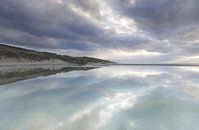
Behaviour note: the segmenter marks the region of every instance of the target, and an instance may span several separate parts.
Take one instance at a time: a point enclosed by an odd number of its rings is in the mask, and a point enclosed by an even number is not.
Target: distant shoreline
[[[57,66],[74,67],[88,67],[86,66],[90,67],[111,66],[111,65],[116,66],[194,66],[199,67],[199,64],[183,63],[163,63],[165,64],[157,63],[158,64],[138,63],[129,64],[119,63],[90,63],[83,65],[72,64],[70,63],[64,62],[66,63],[62,62],[56,62],[58,63],[54,62],[30,62],[14,63],[11,62],[10,64],[9,62],[7,63],[3,62],[5,63],[0,63],[0,67],[9,67],[24,66],[28,66],[32,67],[37,66]]]
[[[128,64],[123,64],[117,63],[119,64],[114,64],[120,66],[124,65],[129,66],[196,66],[197,67],[198,66],[199,68],[199,64],[195,64],[181,63],[183,64],[179,63],[171,63],[159,64],[161,63],[155,64],[148,64],[142,63]]]

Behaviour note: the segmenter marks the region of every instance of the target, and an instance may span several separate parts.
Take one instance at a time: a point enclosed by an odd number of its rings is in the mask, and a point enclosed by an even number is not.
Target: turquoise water
[[[42,76],[10,83],[11,84],[0,85],[0,130],[199,130],[199,68],[195,67],[183,67],[133,66],[108,66],[110,67],[105,67],[88,70],[83,70],[73,71],[65,73],[61,73],[49,76]]]

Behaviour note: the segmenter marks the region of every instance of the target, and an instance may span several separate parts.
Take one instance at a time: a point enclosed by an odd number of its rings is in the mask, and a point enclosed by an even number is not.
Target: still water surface
[[[6,84],[0,85],[0,130],[199,130],[199,67],[175,67],[141,66],[108,66],[110,67],[105,67],[86,70],[78,70],[60,73],[48,76],[40,76]],[[9,79],[9,75],[5,78]]]

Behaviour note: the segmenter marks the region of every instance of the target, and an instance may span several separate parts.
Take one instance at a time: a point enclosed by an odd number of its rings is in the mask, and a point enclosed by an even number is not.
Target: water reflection
[[[12,67],[8,67],[1,69],[0,70],[0,85],[6,84],[23,80],[39,77],[44,76],[54,75],[58,73],[68,72],[78,70],[87,70],[97,68],[95,67],[72,67],[54,66],[47,66],[45,67],[37,67],[33,68],[29,67],[26,68],[22,67],[16,68]]]
[[[0,86],[0,129],[3,130],[87,130],[145,130],[198,130],[199,114],[199,80],[198,82],[199,75],[198,71],[192,71],[199,69],[196,67],[172,67],[122,66],[110,66],[101,68],[84,71],[74,71],[67,73],[61,73],[45,77],[39,77]]]

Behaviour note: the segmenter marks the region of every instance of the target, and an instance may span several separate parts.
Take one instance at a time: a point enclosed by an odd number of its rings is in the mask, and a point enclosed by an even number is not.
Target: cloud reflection
[[[133,93],[129,92],[123,93],[118,92],[118,93],[111,94],[108,96],[104,97],[95,103],[88,107],[81,110],[74,115],[72,116],[71,121],[76,124],[77,124],[76,122],[80,121],[78,120],[83,120],[90,117],[92,121],[93,114],[97,114],[96,117],[99,118],[94,127],[96,129],[98,129],[108,122],[115,114],[115,113],[120,112],[133,107],[133,106],[136,102],[136,97]]]
[[[68,73],[57,74],[52,76],[36,78],[10,84],[0,86],[0,115],[5,118],[0,119],[0,129],[31,130],[80,130],[121,130],[119,129],[127,130],[132,129],[143,130],[147,129],[151,130],[163,128],[181,130],[182,127],[186,130],[197,128],[198,122],[199,97],[198,96],[199,73],[187,70],[182,67],[170,67],[124,66],[112,66],[86,71],[76,71]]]

